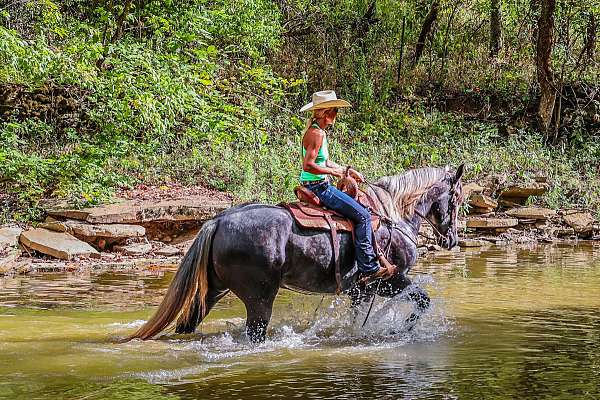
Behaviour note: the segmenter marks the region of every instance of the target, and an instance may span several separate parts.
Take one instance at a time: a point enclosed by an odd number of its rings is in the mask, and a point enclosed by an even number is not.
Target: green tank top
[[[327,139],[326,134],[323,138],[323,141],[316,157],[315,162],[318,165],[322,167],[326,167],[326,161],[328,160],[329,156]],[[300,177],[300,182],[313,181],[323,180],[328,176],[325,174],[315,174],[302,170]],[[306,153],[306,149],[302,145],[302,154],[303,160]],[[315,122],[311,126],[321,130],[320,126]]]

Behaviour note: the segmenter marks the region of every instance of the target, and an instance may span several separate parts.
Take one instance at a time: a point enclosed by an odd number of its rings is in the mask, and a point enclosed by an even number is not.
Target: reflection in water
[[[170,333],[159,340],[118,344],[110,342],[141,326],[159,303],[173,274],[152,273],[144,276],[123,273],[55,274],[0,279],[0,398],[21,399],[44,398],[119,399],[273,398],[281,397],[354,399],[358,398],[465,399],[548,398],[599,399],[600,391],[600,246],[580,245],[535,245],[485,248],[443,253],[420,262],[412,272],[415,282],[430,292],[434,306],[412,332],[405,332],[402,323],[412,308],[398,299],[378,300],[364,330],[361,326],[365,314],[355,317],[344,298],[327,297],[315,313],[321,297],[282,292],[277,301],[268,342],[257,347],[248,343],[244,334],[244,309],[233,296],[228,296],[214,309],[197,334],[183,336]]]

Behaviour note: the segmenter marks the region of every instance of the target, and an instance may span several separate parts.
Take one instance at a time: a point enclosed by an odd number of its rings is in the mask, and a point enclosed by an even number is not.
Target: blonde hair
[[[302,135],[304,135],[312,125],[315,120],[322,117],[326,114],[328,110],[331,110],[328,108],[324,108],[320,109],[316,109],[312,110],[312,112],[311,116],[306,118],[305,123],[305,127],[302,133]]]

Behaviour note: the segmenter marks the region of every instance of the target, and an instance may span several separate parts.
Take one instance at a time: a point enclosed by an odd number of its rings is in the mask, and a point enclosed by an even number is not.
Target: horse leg
[[[265,299],[261,299],[247,303],[245,303],[247,311],[246,332],[249,339],[252,343],[261,343],[265,341],[267,329],[272,313],[273,303],[275,296],[271,298]]]
[[[408,300],[414,303],[416,310],[411,313],[405,321],[408,331],[412,330],[421,316],[430,307],[430,299],[426,292],[421,287],[414,287],[410,292],[403,296]],[[378,291],[378,295],[385,297],[392,297],[400,293],[412,284],[411,280],[402,272],[388,281],[383,281],[381,286]]]
[[[182,319],[178,320],[175,332],[179,334],[193,333],[212,308],[217,302],[230,291],[226,289],[217,289],[210,287],[207,293],[205,301],[205,308],[206,306],[205,314],[201,317],[200,306],[199,291],[196,292],[190,312],[190,316],[186,321]]]
[[[238,276],[238,278],[230,287],[231,291],[243,302],[246,308],[247,315],[246,324],[246,333],[251,343],[260,343],[265,341],[267,329],[272,313],[273,304],[279,288],[279,279],[271,274],[266,273],[267,268],[254,270],[255,274],[253,275]]]
[[[422,289],[417,287],[408,294],[408,298],[414,303],[416,307],[416,311],[413,311],[405,321],[409,331],[411,331],[420,317],[430,306],[431,301],[427,293]]]

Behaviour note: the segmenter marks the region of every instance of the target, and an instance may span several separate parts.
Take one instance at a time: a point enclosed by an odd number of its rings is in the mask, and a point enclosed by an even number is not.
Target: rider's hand
[[[361,183],[365,181],[364,176],[353,168],[349,168],[348,171],[348,175],[353,178],[359,183]]]

